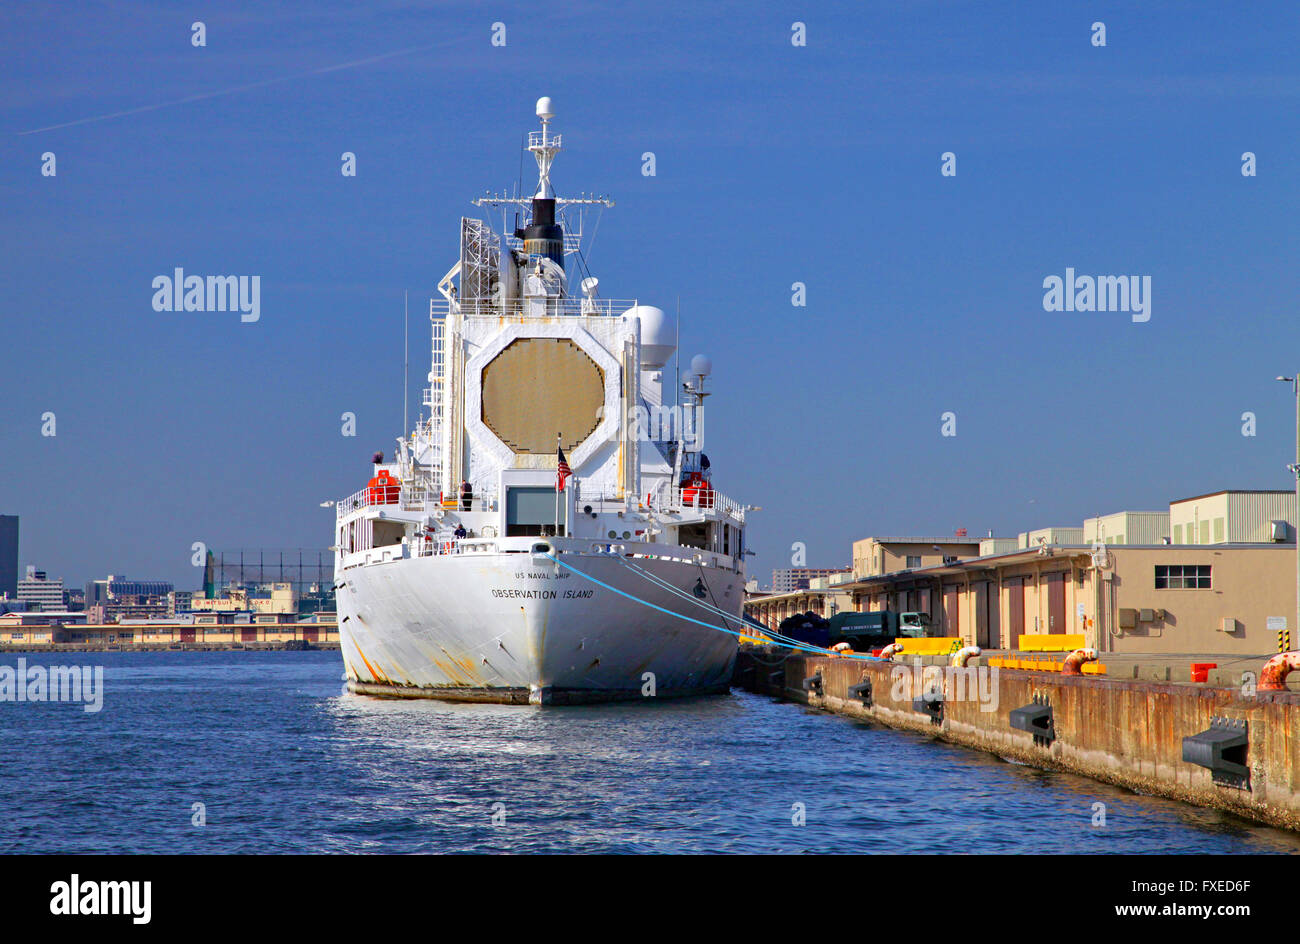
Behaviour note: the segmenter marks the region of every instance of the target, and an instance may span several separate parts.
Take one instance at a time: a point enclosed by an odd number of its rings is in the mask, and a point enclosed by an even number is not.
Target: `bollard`
[[[1073,651],[1066,658],[1062,666],[1061,675],[1077,676],[1082,674],[1082,665],[1088,662],[1095,661],[1098,657],[1097,649],[1081,648]]]
[[[892,658],[895,654],[900,653],[904,651],[904,645],[901,643],[892,643],[883,648],[880,652],[879,658],[887,660]]]
[[[1293,669],[1300,668],[1300,652],[1292,651],[1282,653],[1269,659],[1261,672],[1257,691],[1287,691],[1286,678]]]

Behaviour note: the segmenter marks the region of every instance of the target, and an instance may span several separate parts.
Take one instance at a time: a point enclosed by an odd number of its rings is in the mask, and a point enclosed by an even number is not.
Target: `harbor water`
[[[701,699],[549,709],[373,699],[345,694],[336,652],[234,652],[25,654],[27,666],[103,666],[103,709],[89,713],[76,703],[0,701],[6,787],[0,799],[0,851],[11,853],[308,853],[347,852],[623,853],[1287,853],[1300,851],[1300,837],[1213,811],[1133,793],[1067,774],[1042,771],[925,738],[739,692]],[[0,665],[17,666],[18,655],[5,654]]]

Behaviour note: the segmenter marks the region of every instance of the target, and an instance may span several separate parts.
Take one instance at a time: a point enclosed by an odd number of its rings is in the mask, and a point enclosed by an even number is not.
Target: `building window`
[[[1211,589],[1211,565],[1155,565],[1155,589]]]
[[[909,569],[919,568],[921,565],[921,556],[909,556],[906,557],[906,568]]]

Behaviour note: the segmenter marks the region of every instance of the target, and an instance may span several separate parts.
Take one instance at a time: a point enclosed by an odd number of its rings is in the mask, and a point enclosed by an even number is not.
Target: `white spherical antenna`
[[[623,314],[624,318],[636,317],[640,320],[641,360],[641,368],[651,370],[661,368],[668,362],[676,348],[676,319],[657,306],[639,305],[628,309]]]
[[[583,294],[590,299],[596,297],[599,282],[598,278],[594,277],[586,277],[580,283]]]
[[[536,105],[536,113],[538,117],[544,120],[549,120],[554,117],[552,100],[549,96],[545,96],[538,99]]]
[[[693,357],[690,364],[691,373],[698,376],[707,376],[711,375],[712,365],[711,359],[706,356],[701,354]]]

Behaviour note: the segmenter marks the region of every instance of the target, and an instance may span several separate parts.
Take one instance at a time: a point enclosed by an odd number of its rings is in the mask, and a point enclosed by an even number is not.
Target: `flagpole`
[[[557,484],[555,502],[555,525],[553,535],[559,537],[559,500],[560,488],[558,487],[559,477],[559,467],[558,463],[561,444],[561,433],[557,431]]]

